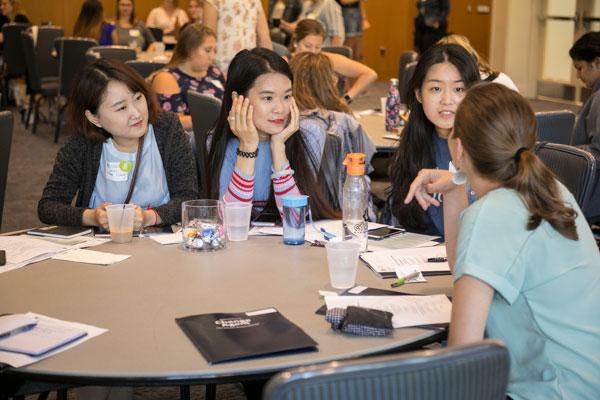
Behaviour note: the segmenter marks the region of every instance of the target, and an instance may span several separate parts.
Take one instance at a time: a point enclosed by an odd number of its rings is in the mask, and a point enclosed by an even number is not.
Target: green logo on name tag
[[[132,168],[132,164],[130,161],[126,160],[121,160],[119,164],[119,168],[124,172],[129,172]]]

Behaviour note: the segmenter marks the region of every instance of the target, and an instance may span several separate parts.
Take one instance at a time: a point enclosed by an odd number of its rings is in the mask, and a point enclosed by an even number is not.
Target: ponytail
[[[527,226],[527,230],[535,230],[544,219],[564,237],[573,240],[578,240],[575,220],[577,216],[577,212],[560,200],[559,187],[553,174],[531,150],[526,150],[516,156],[517,172],[512,178],[507,181],[505,186],[516,190],[524,201],[530,214]]]
[[[528,103],[521,95],[499,84],[483,82],[470,89],[458,108],[455,120],[454,137],[461,139],[462,144],[478,174],[503,186],[517,191],[524,202],[530,214],[527,223],[527,230],[534,230],[545,220],[564,237],[573,240],[578,240],[576,225],[577,212],[562,200],[556,179],[552,173],[534,153],[532,149],[535,143],[537,129],[535,116]]]

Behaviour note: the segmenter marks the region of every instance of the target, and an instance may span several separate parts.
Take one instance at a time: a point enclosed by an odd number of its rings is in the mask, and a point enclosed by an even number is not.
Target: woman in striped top
[[[250,50],[243,50],[236,55],[230,65],[221,112],[210,141],[210,148],[207,166],[209,178],[208,186],[211,197],[220,198],[227,202],[253,202],[256,214],[276,206],[281,213],[281,196],[303,193],[309,196],[313,212],[317,217],[334,218],[338,213],[327,202],[316,182],[316,176],[320,163],[320,151],[311,150],[318,145],[299,132],[299,112],[292,95],[292,74],[287,63],[271,50],[257,48]]]

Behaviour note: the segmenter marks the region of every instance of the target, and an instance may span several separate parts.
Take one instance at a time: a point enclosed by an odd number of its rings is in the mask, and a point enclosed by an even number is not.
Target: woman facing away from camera
[[[52,172],[38,205],[38,216],[43,223],[51,224],[108,228],[106,206],[112,203],[129,202],[136,205],[134,229],[155,225],[172,224],[181,220],[181,201],[198,198],[195,161],[189,142],[175,114],[165,112],[161,113],[156,101],[156,96],[146,84],[142,77],[129,67],[116,61],[101,59],[84,68],[74,85],[69,101],[69,118],[74,134],[59,152]]]
[[[479,80],[479,71],[476,63],[470,53],[460,46],[453,44],[432,46],[421,56],[409,85],[407,105],[410,111],[410,117],[404,129],[397,149],[390,163],[391,192],[388,198],[388,205],[391,215],[382,222],[401,226],[412,231],[441,236],[444,234],[444,221],[442,207],[429,207],[425,212],[415,203],[404,204],[404,200],[409,189],[410,184],[420,170],[427,167],[449,170],[450,156],[447,139],[453,127],[456,110],[466,93],[469,86]]]
[[[220,198],[227,202],[253,202],[255,213],[281,209],[281,197],[287,194],[304,194],[308,196],[315,218],[335,218],[340,214],[328,204],[316,181],[316,172],[321,161],[311,155],[319,154],[318,143],[312,142],[299,132],[299,113],[292,94],[292,74],[286,61],[271,50],[260,48],[250,50],[243,50],[236,55],[231,63],[220,115],[210,140],[210,149],[207,167],[209,171],[209,192],[212,198]]]
[[[479,341],[486,337],[503,340],[510,353],[510,375],[507,393],[511,399],[600,399],[600,321],[600,255],[591,231],[573,196],[554,176],[534,153],[537,127],[535,117],[527,101],[517,93],[497,83],[481,83],[470,89],[458,108],[454,129],[448,140],[453,162],[461,173],[454,176],[449,171],[429,169],[421,170],[411,186],[405,201],[418,203],[424,210],[439,205],[432,193],[443,193],[446,246],[454,280],[452,315],[448,342],[452,346]],[[468,207],[464,179],[472,186],[478,200]]]
[[[213,30],[198,23],[192,23],[181,30],[172,58],[165,69],[152,76],[152,87],[158,93],[161,106],[163,110],[178,113],[181,123],[186,131],[191,131],[192,125],[187,93],[190,90],[200,93],[210,95],[222,101],[225,84],[224,75],[214,63],[216,55],[216,35]]]

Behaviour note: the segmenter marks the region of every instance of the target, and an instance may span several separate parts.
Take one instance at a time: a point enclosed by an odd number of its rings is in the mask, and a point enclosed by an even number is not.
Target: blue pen
[[[326,240],[328,241],[336,237],[336,235],[332,233],[329,232],[322,227],[321,226],[320,230]]]
[[[28,331],[35,327],[37,325],[37,321],[36,323],[29,324],[12,330],[1,335],[0,336],[0,340],[5,339],[14,335]]]

